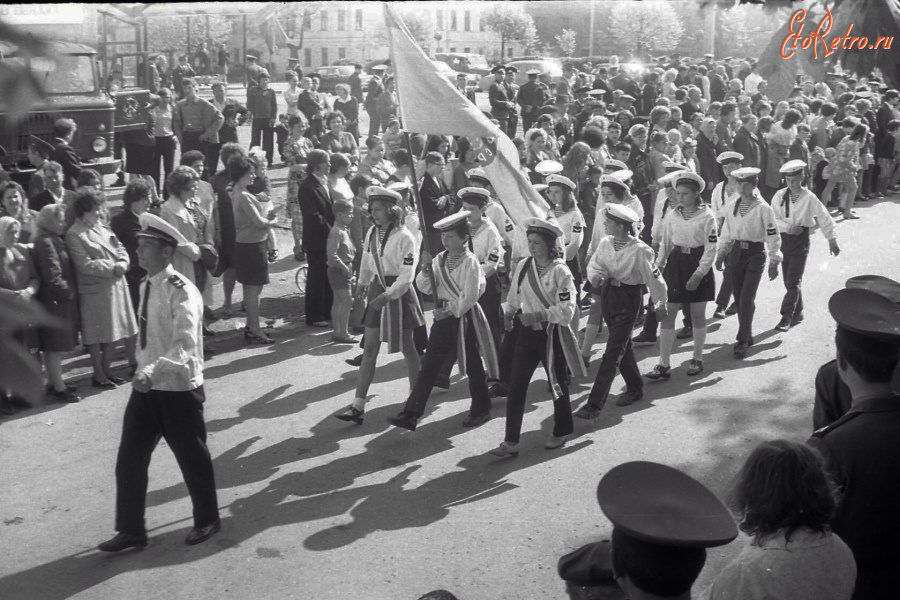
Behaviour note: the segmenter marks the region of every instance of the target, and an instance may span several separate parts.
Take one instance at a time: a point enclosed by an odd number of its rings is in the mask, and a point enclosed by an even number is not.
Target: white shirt
[[[481,266],[485,278],[488,278],[495,274],[503,256],[502,242],[501,237],[494,224],[488,221],[483,221],[478,230],[473,232],[471,239],[472,247],[471,249]]]
[[[549,308],[545,308],[538,295],[532,288],[527,274],[521,277],[523,284],[519,285],[520,275],[526,266],[532,268],[533,260],[523,260],[519,262],[511,282],[507,300],[503,306],[505,314],[513,316],[519,309],[524,313],[536,313],[541,315],[541,320],[560,325],[568,326],[574,316],[576,295],[571,272],[561,259],[556,259],[537,277],[546,295],[553,303]]]
[[[563,239],[565,246],[565,261],[571,261],[576,257],[584,237],[585,221],[582,213],[576,206],[571,210],[558,215],[554,211],[554,216],[556,216],[558,226],[563,230]]]
[[[757,90],[759,82],[763,80],[761,76],[753,72],[752,72],[748,75],[747,75],[744,81],[744,90],[747,95],[751,95],[755,94],[759,90]]]
[[[466,313],[474,306],[486,287],[486,281],[477,257],[466,249],[453,270],[449,272],[450,277],[456,284],[459,290],[459,295],[455,295],[441,283],[441,278],[438,274],[441,263],[447,254],[445,250],[432,259],[432,268],[438,288],[437,297],[445,302],[447,307],[455,317],[459,318]],[[431,294],[433,289],[430,276],[422,270],[416,277],[416,285],[423,294]]]
[[[597,216],[594,222],[591,241],[588,250],[587,256],[591,256],[595,251],[600,240],[607,236],[605,226],[606,219],[604,213],[605,204],[599,196],[595,213]],[[639,218],[637,223],[635,223],[635,236],[639,235],[643,228],[644,209],[639,200],[634,196],[628,195],[621,204],[631,209],[636,212]]]
[[[792,202],[787,188],[778,191],[772,198],[772,207],[780,233],[787,233],[794,226],[809,227],[812,233],[819,226],[827,240],[832,240],[836,239],[834,220],[822,203],[809,189],[803,187],[797,200]],[[786,215],[785,201],[790,204],[790,216]]]
[[[414,279],[416,266],[418,260],[415,240],[412,233],[404,227],[398,228],[392,227],[383,245],[379,243],[378,250],[385,277],[394,276],[398,278],[388,286],[385,292],[391,300],[396,300],[403,296],[409,289]],[[369,285],[377,276],[375,259],[371,252],[372,244],[372,235],[378,241],[377,226],[373,226],[369,230],[365,238],[358,282],[364,286]]]
[[[192,283],[174,269],[171,264],[165,269],[142,283],[138,315],[142,315],[145,301],[147,303],[146,346],[141,348],[139,333],[137,352],[137,371],[150,379],[152,389],[162,391],[189,391],[203,385],[203,343],[202,323],[203,303],[200,293]],[[149,296],[147,292],[147,281],[150,285]]]
[[[741,216],[739,211],[735,216],[735,209],[740,199],[739,195],[726,206],[724,224],[718,240],[718,256],[725,257],[730,252],[732,242],[738,241],[757,242],[765,242],[769,260],[775,263],[780,263],[782,259],[780,248],[781,239],[778,230],[773,209],[758,197],[754,190],[754,201],[745,216]]]
[[[667,290],[660,271],[654,263],[654,251],[635,237],[617,252],[614,245],[614,236],[606,236],[600,240],[596,251],[592,256],[587,267],[587,277],[593,286],[598,287],[603,281],[614,280],[627,285],[647,284],[652,298],[657,305],[667,302]]]
[[[514,224],[504,209],[499,203],[492,200],[485,206],[484,213],[487,218],[493,223],[500,235],[506,245],[512,245],[515,228]]]
[[[697,268],[694,273],[700,277],[705,276],[710,270],[716,258],[717,244],[717,229],[716,220],[711,209],[705,205],[691,219],[685,220],[680,207],[669,210],[663,220],[659,253],[656,263],[660,269],[664,269],[668,257],[676,246],[684,248],[694,248],[702,246],[704,250]]]
[[[711,195],[712,211],[717,220],[724,219],[724,212],[729,204],[739,195],[739,190],[729,193],[726,188],[727,180],[717,183],[713,190]]]

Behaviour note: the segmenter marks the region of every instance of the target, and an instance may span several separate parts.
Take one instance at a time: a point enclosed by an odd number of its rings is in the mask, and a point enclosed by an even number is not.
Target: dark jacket
[[[743,155],[742,167],[750,167],[759,168],[760,162],[760,148],[758,138],[756,134],[751,134],[746,128],[741,127],[735,135],[733,143],[735,151]]]
[[[126,279],[130,282],[139,281],[146,275],[146,271],[140,266],[136,252],[137,248],[137,233],[141,231],[138,216],[133,211],[126,207],[110,220],[110,227],[128,253],[130,263],[129,270],[126,274]]]
[[[489,101],[491,108],[491,115],[499,120],[508,119],[510,109],[513,105],[512,100],[507,93],[507,86],[503,83],[498,83],[495,81],[489,86]]]
[[[252,114],[254,119],[262,119],[267,120],[277,118],[277,99],[276,92],[270,88],[263,90],[258,86],[248,87],[247,98],[247,109]]]
[[[727,85],[720,75],[714,74],[709,75],[710,83],[710,100],[713,102],[717,101],[720,102],[724,101],[727,93]]]
[[[697,149],[696,151],[699,173],[706,183],[706,188],[711,190],[714,185],[722,180],[721,171],[720,167],[716,160],[719,153],[717,149],[707,137],[701,132],[697,137]]]
[[[82,169],[82,164],[80,159],[72,147],[66,142],[59,138],[55,138],[52,143],[54,147],[48,158],[62,165],[64,178],[63,183],[65,189],[71,190],[75,190],[75,183]]]
[[[299,203],[303,219],[303,231],[302,238],[305,251],[315,257],[324,258],[326,253],[326,243],[331,228],[334,223],[334,216],[330,196],[326,187],[313,175],[309,174],[300,184],[298,194]]]
[[[444,208],[439,208],[436,202],[441,196],[449,195],[449,191],[442,179],[438,177],[436,182],[434,177],[427,174],[422,176],[419,195],[422,206],[422,211],[425,223],[421,230],[427,232],[429,249],[434,257],[443,249],[440,240],[440,232],[433,228],[434,223],[452,213],[454,208],[453,202],[448,202]]]

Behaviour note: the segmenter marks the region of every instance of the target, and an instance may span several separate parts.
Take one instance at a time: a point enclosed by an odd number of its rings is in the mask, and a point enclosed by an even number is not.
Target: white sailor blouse
[[[363,247],[363,252],[358,280],[359,284],[367,287],[377,276],[377,269],[373,250],[378,252],[378,257],[383,268],[384,277],[396,277],[395,281],[387,286],[385,292],[390,300],[396,300],[402,297],[410,288],[415,277],[415,272],[418,259],[416,242],[411,232],[405,227],[398,227],[390,225],[383,241],[379,242],[378,226],[372,226],[367,233]]]
[[[514,236],[515,226],[505,210],[498,202],[492,200],[484,207],[484,214],[494,225],[497,229],[505,245],[512,245]]]
[[[643,284],[648,286],[651,297],[657,305],[667,302],[667,288],[660,271],[654,263],[654,253],[652,249],[637,238],[633,238],[623,247],[616,251],[614,243],[614,236],[609,235],[601,239],[595,252],[591,258],[587,267],[587,276],[591,284],[598,289],[603,282],[609,281],[613,284],[639,285]]]
[[[780,248],[781,241],[773,209],[754,192],[754,199],[745,215],[740,214],[739,205],[742,197],[737,196],[726,207],[724,224],[719,236],[717,254],[723,258],[729,254],[733,242],[764,242],[766,247],[769,260],[775,263],[780,263],[782,259]]]
[[[579,209],[576,207],[567,212],[558,213],[553,211],[557,224],[563,232],[563,239],[565,250],[565,261],[571,261],[576,257],[584,237],[585,221],[583,215]]]
[[[711,208],[703,204],[699,210],[689,219],[685,220],[681,207],[670,209],[663,221],[659,253],[656,263],[661,270],[665,267],[668,257],[676,247],[683,248],[694,248],[702,246],[704,250],[695,273],[699,277],[705,276],[711,269],[715,261],[717,249],[717,226],[715,217]]]
[[[520,310],[524,313],[536,313],[541,315],[541,320],[560,325],[568,326],[574,316],[576,299],[572,274],[561,258],[557,258],[538,275],[538,279],[547,297],[553,300],[551,307],[546,308],[528,282],[527,274],[523,273],[523,269],[536,267],[532,266],[535,261],[526,259],[519,262],[511,282],[506,301],[503,306],[505,314],[512,315]]]
[[[587,256],[592,256],[596,249],[601,239],[607,236],[605,228],[606,217],[604,215],[605,203],[598,197],[598,204],[596,210],[597,217],[594,222],[591,241],[589,245]],[[639,235],[643,228],[644,209],[637,197],[628,195],[621,204],[633,210],[638,215],[638,220],[635,224],[635,236]]]
[[[460,258],[453,269],[449,271],[449,275],[459,290],[459,294],[454,294],[443,285],[438,274],[441,268],[442,263],[446,261],[447,252],[443,251],[432,259],[432,268],[438,288],[437,297],[443,301],[454,317],[460,318],[474,306],[485,289],[486,283],[482,268],[475,254],[466,250]],[[430,275],[422,270],[416,277],[416,286],[424,294],[432,294],[433,290]]]
[[[790,192],[787,188],[778,191],[772,198],[772,207],[779,232],[786,233],[793,227],[800,226],[809,228],[812,233],[817,227],[821,229],[824,236],[829,240],[836,240],[835,222],[823,204],[808,188],[802,187],[797,200],[792,200]]]
[[[502,259],[504,254],[501,236],[492,222],[483,220],[477,231],[473,231],[470,240],[470,244],[469,248],[474,254],[481,265],[485,278],[488,278],[495,274]]]

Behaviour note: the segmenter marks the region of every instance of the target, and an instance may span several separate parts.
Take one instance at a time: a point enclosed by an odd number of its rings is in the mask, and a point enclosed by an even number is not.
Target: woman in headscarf
[[[51,316],[58,317],[58,325],[54,327],[42,327],[39,331],[39,346],[42,353],[47,374],[49,395],[56,400],[69,403],[81,400],[72,386],[65,385],[62,375],[62,355],[75,349],[78,343],[79,315],[75,270],[63,237],[66,227],[65,206],[61,204],[51,204],[42,208],[37,219],[38,235],[34,242],[33,257],[41,283],[35,298]]]
[[[0,183],[0,216],[10,216],[17,220],[21,225],[18,243],[25,244],[30,243],[36,235],[36,213],[28,208],[26,195],[22,186],[12,180]]]

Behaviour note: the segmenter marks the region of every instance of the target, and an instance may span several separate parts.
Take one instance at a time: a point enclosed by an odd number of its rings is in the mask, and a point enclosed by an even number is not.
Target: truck
[[[146,109],[138,99],[124,95],[120,99],[110,94],[101,78],[96,58],[97,51],[82,43],[54,41],[49,43],[52,57],[32,57],[7,44],[0,47],[0,61],[25,67],[31,72],[44,89],[46,97],[32,107],[30,113],[15,121],[0,105],[0,143],[6,151],[6,156],[2,158],[2,166],[15,181],[26,184],[34,170],[27,157],[29,136],[33,135],[50,143],[54,141],[53,124],[59,118],[70,118],[77,123],[77,131],[71,145],[81,159],[84,166],[96,170],[103,176],[119,171],[120,161],[113,158],[113,135],[117,130],[117,103],[119,107],[119,128],[139,128],[141,119],[146,127]]]

